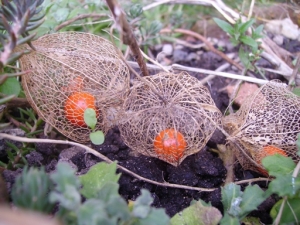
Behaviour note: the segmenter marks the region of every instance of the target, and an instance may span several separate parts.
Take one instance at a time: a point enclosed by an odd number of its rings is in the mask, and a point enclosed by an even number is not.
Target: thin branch
[[[292,176],[295,178],[298,176],[300,168],[300,161],[299,161],[293,172]]]
[[[253,83],[261,84],[265,84],[269,82],[269,81],[261,79],[249,77],[223,72],[218,72],[204,69],[189,67],[184,66],[177,64],[173,64],[172,67],[173,69],[178,70],[182,70],[195,72],[209,74],[225,77],[233,79],[236,79],[245,81]]]
[[[251,1],[250,10],[249,11],[247,20],[250,20],[252,16],[253,10],[255,4],[255,0],[253,0]]]
[[[260,178],[255,178],[251,179],[243,180],[235,182],[234,183],[238,185],[241,184],[248,183],[252,184],[250,183],[262,181],[270,182],[272,180],[271,178],[267,178],[259,177]]]
[[[278,213],[274,222],[272,223],[275,225],[279,225],[280,223],[280,222],[282,215],[284,207],[285,204],[287,200],[287,196],[284,196],[283,200]]]
[[[134,56],[137,61],[144,76],[148,76],[149,74],[147,69],[146,64],[140,51],[139,46],[137,42],[129,24],[123,11],[119,5],[116,0],[107,0],[107,4],[113,16],[115,21],[115,25],[118,29],[121,35],[123,43],[129,46]]]
[[[268,81],[261,79],[249,77],[246,77],[242,75],[234,74],[225,72],[215,71],[205,69],[190,67],[183,66],[179,64],[173,64],[170,66],[164,66],[166,69],[171,70],[181,70],[186,71],[195,72],[212,75],[217,76],[219,76],[234,79],[241,80],[253,83],[262,84],[266,84]],[[158,66],[150,64],[146,64],[146,66],[149,68],[147,69],[160,70],[162,69]],[[139,67],[138,66],[137,62],[127,61],[127,64],[135,68]]]
[[[108,163],[113,163],[113,161],[108,158],[95,150],[89,147],[82,144],[66,140],[62,140],[42,139],[33,138],[19,137],[3,133],[0,133],[0,137],[11,140],[29,143],[40,143],[59,144],[63,144],[77,146],[84,149],[86,152],[91,154],[99,158]],[[211,192],[216,190],[218,188],[205,188],[195,187],[183,185],[168,183],[166,182],[162,183],[155,181],[149,179],[141,176],[133,172],[122,166],[118,165],[117,164],[117,168],[123,171],[132,176],[137,178],[142,181],[150,183],[156,185],[165,187],[176,188],[184,189],[189,190],[193,190],[203,192]]]
[[[155,60],[154,60],[149,57],[141,50],[140,50],[142,54],[144,57],[155,65],[159,67],[161,67],[159,68],[166,72],[169,72],[169,70],[164,66],[159,63]]]

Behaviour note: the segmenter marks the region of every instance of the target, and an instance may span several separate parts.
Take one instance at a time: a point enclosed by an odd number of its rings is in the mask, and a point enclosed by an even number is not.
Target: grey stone
[[[59,158],[58,163],[62,163],[63,162],[68,163],[77,173],[78,169],[77,165],[76,165],[70,160],[63,158],[65,159],[60,159]]]
[[[42,164],[43,159],[44,159],[41,153],[40,153],[36,151],[33,151],[31,152],[25,156],[26,159],[30,167],[31,166],[41,166]]]
[[[187,57],[187,61],[199,60],[200,56],[197,54],[193,52],[191,53],[189,53]]]
[[[50,163],[47,165],[46,165],[45,169],[47,173],[48,173],[55,170],[57,164],[57,160],[56,159],[52,159]]]
[[[185,51],[179,49],[175,49],[173,55],[173,61],[174,63],[181,62],[185,62],[187,59],[188,53]]]
[[[84,152],[85,150],[79,147],[75,146],[73,147],[71,147],[63,150],[59,155],[59,160],[69,160],[78,153],[80,152]]]
[[[282,45],[284,41],[284,37],[281,35],[276,35],[273,37],[273,41],[278,45]]]

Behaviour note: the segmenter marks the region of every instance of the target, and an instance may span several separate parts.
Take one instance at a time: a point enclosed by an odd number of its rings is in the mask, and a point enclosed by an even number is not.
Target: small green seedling
[[[260,57],[262,51],[259,47],[261,43],[258,39],[262,38],[263,24],[254,29],[253,28],[250,36],[246,33],[249,28],[254,24],[255,20],[251,19],[243,23],[241,20],[236,21],[236,23],[232,25],[218,18],[214,18],[214,20],[220,28],[224,31],[229,34],[231,43],[235,46],[240,45],[239,50],[239,55],[240,59],[244,66],[248,69],[254,69],[254,64]]]
[[[97,121],[96,114],[95,110],[91,108],[87,108],[84,113],[84,120],[88,127],[89,127],[93,130],[92,131],[90,134],[90,138],[93,144],[98,145],[100,145],[104,143],[104,134],[103,132],[98,130],[97,132],[95,129]]]

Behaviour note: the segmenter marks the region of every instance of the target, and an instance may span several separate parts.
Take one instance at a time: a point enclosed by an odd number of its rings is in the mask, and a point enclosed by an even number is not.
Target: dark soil
[[[139,180],[121,171],[122,175],[119,182],[120,186],[120,193],[126,200],[135,200],[139,195],[142,188],[148,189],[151,192],[154,199],[154,206],[165,208],[168,215],[172,216],[181,210],[189,206],[191,201],[200,199],[209,202],[223,212],[221,201],[221,188],[224,182],[226,175],[226,170],[221,159],[211,149],[216,148],[216,144],[224,144],[226,140],[220,132],[216,132],[208,143],[206,147],[197,153],[186,158],[179,167],[175,167],[158,159],[141,155],[137,156],[132,154],[131,150],[122,141],[118,128],[114,128],[108,132],[104,145],[92,147],[112,160],[118,161],[119,164],[140,175],[155,181],[186,185],[197,187],[210,188],[218,188],[212,192],[202,192],[173,188],[168,188],[147,183]],[[78,173],[83,173],[87,171],[90,166],[100,161],[99,159],[91,155],[85,155],[83,151],[65,149],[67,146],[56,146],[49,144],[37,144],[37,149],[26,157],[30,165],[38,166],[45,165],[47,172],[54,171],[55,166],[59,160],[65,160],[71,163],[74,167],[78,169]],[[210,52],[205,52],[198,57],[188,61],[184,60],[192,53],[198,54],[197,52],[184,47],[181,51],[186,52],[185,57],[181,57],[172,55],[168,58],[173,61],[174,57],[183,61],[175,61],[188,66],[199,67],[214,70],[225,62],[222,58]],[[228,105],[228,94],[222,90],[233,81],[224,78],[216,77],[207,85],[216,104],[223,113]],[[268,213],[275,202],[275,197],[270,197],[255,211],[250,214],[259,218],[265,224],[273,223]],[[258,174],[250,171],[244,171],[237,162],[235,174],[237,180],[240,180],[258,177]],[[9,190],[16,176],[22,170],[12,171],[5,170],[3,174]],[[196,74],[190,74],[200,79],[206,75]],[[257,184],[266,189],[266,182],[261,182]],[[274,74],[266,74],[273,78]],[[268,63],[262,60],[260,63]],[[4,159],[3,155],[0,160]]]

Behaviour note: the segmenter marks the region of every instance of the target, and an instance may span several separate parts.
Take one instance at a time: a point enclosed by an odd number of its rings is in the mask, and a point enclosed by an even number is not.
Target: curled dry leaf
[[[296,145],[297,135],[300,131],[300,98],[289,91],[287,85],[276,81],[272,81],[264,85],[245,100],[237,112],[224,118],[224,127],[230,135],[228,139],[231,144],[230,144],[243,168],[261,172],[260,160],[261,156],[266,156],[265,147],[268,146],[273,146],[283,150],[287,156],[290,156],[293,160],[298,161],[300,158],[297,154],[297,147]]]
[[[149,156],[155,157],[165,161],[177,167],[186,157],[199,151],[203,148],[212,135],[216,128],[221,125],[221,119],[222,115],[213,101],[207,88],[200,83],[197,79],[185,73],[174,74],[166,72],[143,78],[148,82],[139,81],[135,81],[129,95],[124,104],[124,108],[123,117],[120,122],[119,127],[125,143],[134,151]]]
[[[71,32],[59,33],[46,35],[33,42],[36,49],[29,54],[23,56],[20,60],[20,65],[23,70],[31,70],[30,74],[22,77],[22,83],[27,99],[38,115],[64,135],[73,140],[79,142],[85,142],[89,141],[89,137],[90,129],[82,124],[83,115],[72,116],[72,107],[76,113],[84,111],[73,106],[79,105],[75,101],[73,105],[68,102],[76,92],[84,93],[94,99],[92,106],[97,112],[97,124],[95,129],[106,132],[111,126],[115,125],[115,115],[118,110],[129,90],[129,70],[120,58],[114,46],[108,41],[98,36],[86,33]],[[25,44],[17,50],[21,50],[30,49]]]

